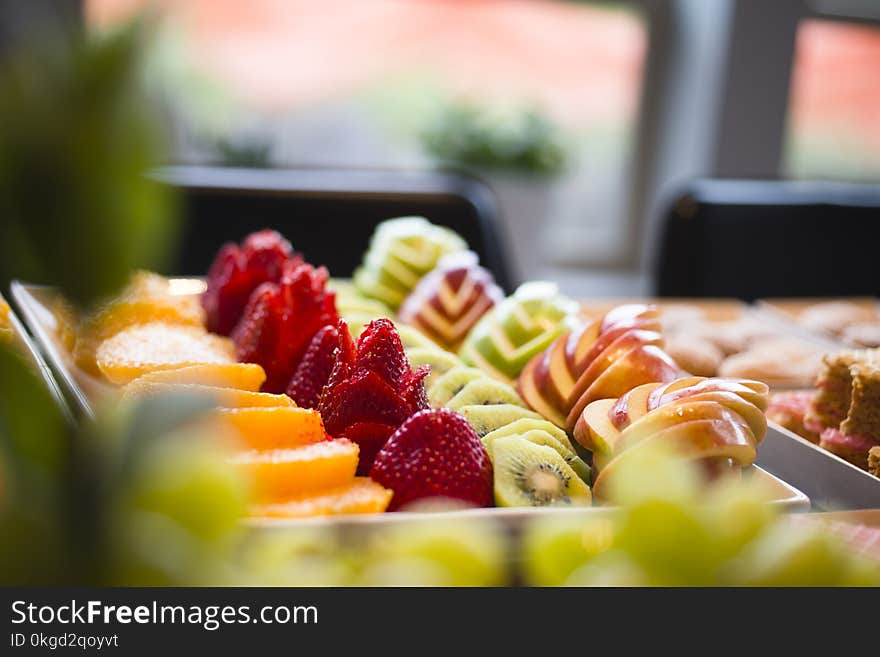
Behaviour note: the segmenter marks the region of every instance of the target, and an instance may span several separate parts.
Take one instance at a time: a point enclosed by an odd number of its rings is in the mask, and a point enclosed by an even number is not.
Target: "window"
[[[424,137],[447,111],[465,102],[498,124],[534,111],[566,147],[570,164],[563,174],[533,176],[477,165],[476,170],[498,191],[518,255],[533,275],[535,241],[524,223],[553,227],[542,263],[581,265],[614,258],[624,247],[630,168],[647,38],[641,12],[626,3],[599,3],[562,0],[336,0],[167,0],[151,3],[141,0],[86,0],[86,14],[91,25],[110,26],[149,4],[156,5],[165,19],[161,51],[174,54],[165,60],[188,59],[200,82],[189,75],[171,92],[183,109],[177,112],[178,160],[191,162],[264,163],[276,166],[338,166],[427,167],[437,163]],[[209,103],[186,96],[196,85]],[[517,220],[514,213],[532,213]]]
[[[864,23],[852,23],[833,20],[809,19],[802,21],[798,29],[789,108],[788,128],[784,158],[784,173],[792,177],[861,180],[880,180],[880,56],[880,26]]]

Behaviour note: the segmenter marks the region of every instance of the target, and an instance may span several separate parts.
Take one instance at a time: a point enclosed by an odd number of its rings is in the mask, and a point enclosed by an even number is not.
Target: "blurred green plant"
[[[498,110],[479,107],[471,103],[450,103],[423,133],[423,142],[429,153],[444,162],[471,168],[502,170],[534,175],[551,176],[563,173],[568,160],[561,133],[548,117],[537,110],[508,109]]]
[[[144,175],[164,157],[165,139],[153,106],[145,94],[141,67],[149,31],[144,23],[139,23],[96,39],[71,29],[28,41],[25,47],[13,52],[0,63],[0,205],[0,283],[15,277],[61,286],[67,298],[82,306],[116,291],[135,267],[160,267],[174,237],[174,205],[169,190]]]
[[[216,436],[197,420],[213,404],[213,400],[180,395],[150,398],[133,404],[116,405],[103,410],[96,421],[70,427],[29,365],[7,347],[0,350],[0,585],[214,585],[231,580],[231,553],[239,538],[245,507],[246,485],[226,459]]]

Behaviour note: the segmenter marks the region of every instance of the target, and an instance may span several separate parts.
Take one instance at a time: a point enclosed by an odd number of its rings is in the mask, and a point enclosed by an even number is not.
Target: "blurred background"
[[[7,43],[47,17],[46,7],[65,7],[64,18],[97,32],[113,30],[146,11],[156,19],[158,33],[148,72],[174,139],[168,165],[332,172],[341,169],[391,172],[378,187],[398,188],[400,172],[458,171],[475,177],[490,187],[494,202],[481,210],[496,219],[512,281],[545,276],[560,281],[565,291],[578,296],[627,296],[653,292],[694,293],[658,285],[668,211],[691,190],[694,179],[747,179],[860,183],[843,189],[871,195],[880,173],[880,5],[870,0],[635,0],[612,2],[573,0],[191,0],[42,1],[4,4]],[[769,290],[708,290],[748,298]],[[760,189],[743,191],[751,203],[769,203]],[[241,187],[235,176],[218,183],[202,170],[213,187]],[[738,199],[723,188],[724,203],[736,205]],[[256,186],[285,186],[277,177]],[[801,187],[783,187],[796,196]],[[275,223],[268,210],[263,223]],[[287,231],[297,244],[296,228]]]

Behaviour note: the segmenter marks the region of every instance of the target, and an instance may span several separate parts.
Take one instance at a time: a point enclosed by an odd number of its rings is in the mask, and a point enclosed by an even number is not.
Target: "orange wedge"
[[[99,371],[112,383],[125,384],[149,372],[205,363],[235,363],[234,347],[230,339],[210,334],[201,327],[179,325],[162,322],[152,322],[128,327],[118,332],[110,338],[103,341],[97,349],[96,360]]]
[[[224,388],[232,388],[245,391],[258,392],[266,377],[264,370],[260,365],[248,363],[208,363],[150,372],[132,381],[129,385],[152,384],[160,383],[173,384],[194,384]]]
[[[262,450],[252,450],[239,453],[229,460],[249,475],[252,481],[256,502],[277,502],[327,489],[339,487],[352,481],[355,475],[358,461],[358,445],[345,439],[337,439],[308,445],[292,449]]]
[[[298,518],[329,515],[382,513],[387,507],[394,492],[365,477],[356,477],[352,483],[316,494],[296,497],[283,502],[253,505],[250,511],[251,517],[272,518]]]
[[[163,277],[149,272],[137,272],[119,297],[109,302],[82,322],[77,335],[74,348],[74,358],[78,366],[92,374],[98,374],[101,368],[97,362],[97,353],[104,341],[131,326],[155,322],[197,327],[203,325],[203,313],[197,296],[171,294],[169,281]]]
[[[254,449],[279,449],[296,447],[318,442],[324,440],[326,435],[321,417],[318,412],[311,409],[293,407],[261,408],[243,408],[221,409],[216,413],[240,433],[247,447]]]
[[[124,398],[146,395],[184,393],[196,395],[212,396],[215,400],[218,407],[225,408],[286,407],[295,407],[295,403],[288,395],[256,392],[219,387],[193,384],[158,383],[147,381],[142,377],[124,386],[123,393]]]

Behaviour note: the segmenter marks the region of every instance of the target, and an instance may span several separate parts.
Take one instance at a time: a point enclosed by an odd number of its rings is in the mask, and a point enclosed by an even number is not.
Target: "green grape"
[[[850,555],[830,537],[817,528],[792,525],[790,522],[780,521],[765,532],[744,551],[742,558],[733,563],[727,575],[736,585],[759,586],[839,586],[845,581],[849,568]]]
[[[207,541],[221,541],[235,534],[245,513],[246,488],[238,472],[225,461],[223,451],[197,439],[197,435],[182,435],[173,440],[163,440],[162,444],[146,451],[131,483],[127,500],[133,509],[165,515],[189,531]]]
[[[634,506],[649,500],[667,500],[674,503],[693,504],[697,502],[703,489],[701,476],[697,466],[678,455],[668,447],[658,444],[631,448],[618,458],[613,477],[608,484],[608,502],[614,505],[625,506]]]
[[[368,564],[356,581],[359,586],[435,586],[440,587],[457,586],[456,579],[447,568],[430,558],[416,557],[404,557],[402,558],[390,558],[380,559]]]
[[[351,557],[343,552],[332,534],[323,528],[315,527],[304,527],[285,529],[266,527],[252,531],[243,545],[238,560],[241,578],[248,584],[266,586],[340,586],[350,583],[354,567]]]
[[[728,559],[734,557],[748,544],[762,534],[777,516],[777,512],[767,501],[760,491],[748,482],[731,478],[718,483],[710,488],[706,505],[702,510],[701,516],[705,525],[710,528],[716,539],[720,559]]]
[[[495,524],[473,519],[453,521],[441,521],[435,520],[404,523],[384,531],[375,538],[373,558],[379,560],[390,559],[419,558],[431,561],[448,572],[451,584],[455,586],[491,586],[505,583],[507,554],[501,531]]]
[[[640,565],[633,559],[625,553],[619,550],[611,550],[598,555],[576,570],[562,583],[566,586],[586,586],[595,587],[600,586],[629,587],[649,585],[650,581]]]
[[[696,506],[682,505],[667,501],[656,500],[643,503],[626,511],[614,544],[639,563],[653,583],[661,585],[707,585],[713,583],[719,564],[716,546],[710,531],[702,524]]]
[[[117,517],[114,524],[112,558],[109,577],[113,585],[148,586],[217,585],[225,583],[226,567],[224,560],[225,553],[210,542],[188,530],[166,514],[134,509],[129,509],[125,514]]]
[[[615,529],[614,522],[610,517],[556,516],[542,518],[530,524],[526,529],[522,541],[523,574],[527,584],[537,586],[562,586],[576,570],[612,546]]]

